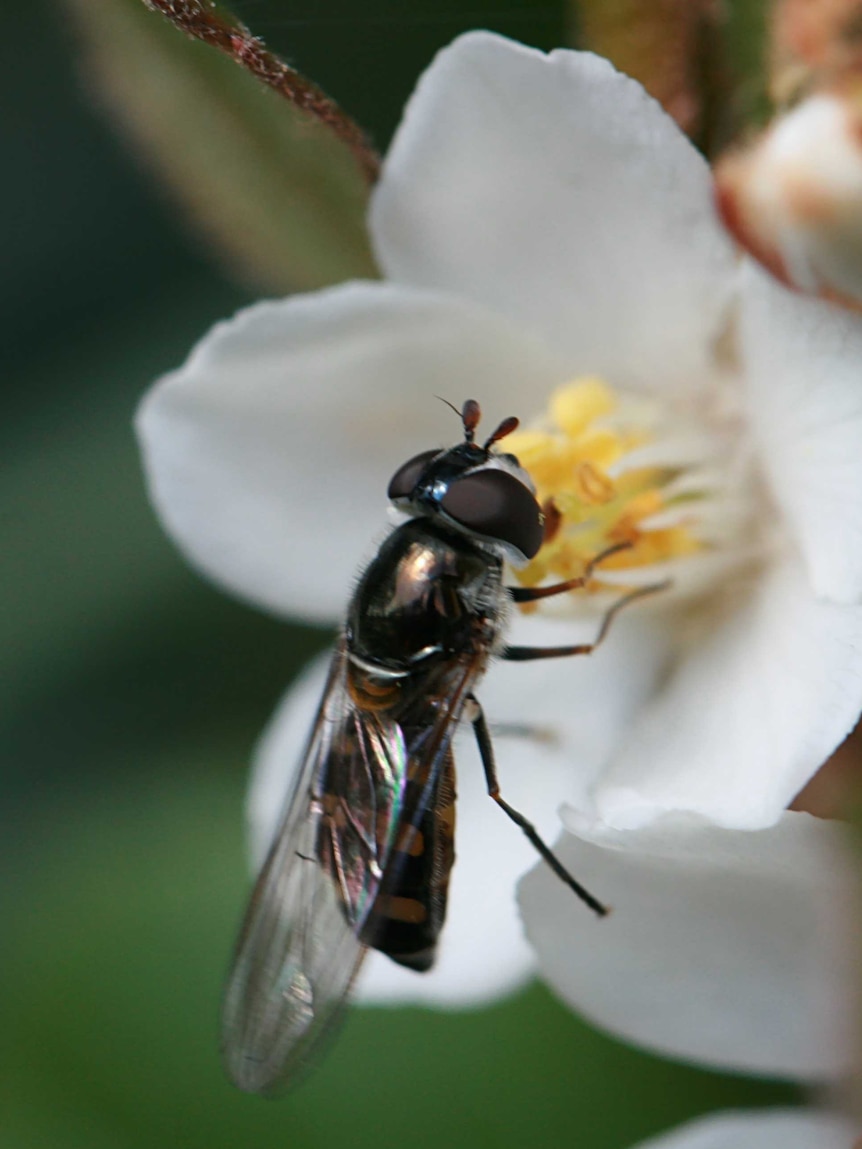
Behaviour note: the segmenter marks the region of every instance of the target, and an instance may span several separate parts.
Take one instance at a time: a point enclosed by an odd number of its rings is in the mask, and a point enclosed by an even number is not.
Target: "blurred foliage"
[[[353,277],[368,278],[376,275],[364,223],[369,186],[349,147],[331,132],[259,82],[220,51],[189,39],[139,0],[66,0],[81,26],[85,77],[107,111],[140,147],[192,220],[257,290],[282,292],[319,287]]]
[[[768,93],[767,48],[767,18],[770,6],[768,0],[731,0],[725,4],[727,49],[735,83],[735,109],[738,123],[750,128],[771,116],[772,106]]]
[[[101,786],[70,821],[65,806],[47,805],[36,834],[24,847],[29,877],[9,890],[1,905],[8,936],[0,998],[5,1033],[0,1061],[0,1098],[5,1128],[24,1146],[107,1142],[124,1148],[180,1144],[190,1149],[283,1144],[366,1147],[522,1146],[540,1134],[549,1144],[573,1135],[578,1145],[612,1149],[710,1106],[755,1103],[778,1094],[764,1086],[682,1068],[626,1049],[589,1030],[538,988],[479,1014],[373,1009],[354,1011],[326,1060],[288,1100],[269,1102],[240,1095],[223,1081],[217,1059],[216,1002],[244,886],[242,841],[236,814],[242,800],[242,780],[225,766],[240,749],[224,742],[176,744],[182,760],[152,754],[137,762],[136,779]],[[58,1125],[70,1140],[57,1139]]]
[[[788,1089],[683,1068],[631,1051],[590,1030],[538,988],[479,1013],[363,1010],[354,1012],[329,1058],[294,1096],[275,1104],[240,1096],[222,1080],[216,1054],[219,988],[247,885],[242,837],[243,778],[251,746],[283,688],[328,634],[274,622],[222,597],[184,568],[146,506],[130,424],[134,404],[151,378],[177,363],[205,328],[249,298],[219,276],[216,255],[187,234],[171,203],[140,172],[92,109],[79,82],[76,43],[61,6],[33,0],[5,11],[0,56],[0,141],[7,168],[0,195],[5,230],[2,278],[4,375],[0,514],[5,556],[0,571],[0,725],[2,801],[0,805],[0,1149],[162,1149],[166,1146],[375,1145],[521,1146],[529,1139],[614,1149],[710,1107],[787,1101]],[[548,49],[562,40],[562,6],[512,0],[504,7],[477,0],[468,12],[457,0],[369,0],[360,11],[347,0],[321,0],[304,8],[278,0],[249,0],[236,6],[242,18],[332,94],[385,144],[414,81],[435,50],[468,26],[485,25]]]

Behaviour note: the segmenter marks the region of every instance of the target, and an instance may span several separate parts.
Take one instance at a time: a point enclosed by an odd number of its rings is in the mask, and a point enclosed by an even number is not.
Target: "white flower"
[[[385,484],[411,453],[458,439],[458,423],[433,397],[479,398],[493,421],[517,413],[529,427],[517,448],[566,515],[554,564],[578,563],[614,536],[637,544],[601,569],[600,605],[614,584],[638,585],[670,572],[674,587],[620,616],[602,649],[588,659],[494,667],[480,691],[489,719],[531,724],[550,733],[544,740],[497,739],[502,793],[553,836],[560,802],[568,802],[561,851],[616,912],[599,924],[542,871],[526,879],[520,899],[542,969],[561,994],[615,1030],[667,1050],[728,1064],[802,1074],[833,1071],[838,1049],[823,1035],[834,1004],[811,945],[823,828],[784,809],[857,720],[862,700],[862,324],[853,316],[790,294],[738,259],[714,215],[708,167],[661,110],[637,85],[594,56],[567,51],[544,54],[477,32],[441,53],[419,84],[385,164],[369,219],[384,283],[358,283],[249,309],[207,335],[180,370],[160,381],[143,403],[138,423],[152,497],[166,526],[192,562],[228,589],[275,612],[333,624],[341,616],[355,570],[383,534]],[[373,958],[365,992],[390,1000],[481,1001],[525,979],[533,965],[511,902],[511,884],[532,862],[530,847],[485,796],[475,752],[461,740],[458,858],[439,969],[420,977]],[[288,696],[263,742],[249,804],[257,856],[265,846],[323,679],[318,664]],[[553,645],[594,635],[598,613],[568,605],[515,620],[513,640]],[[644,1000],[690,972],[685,993],[621,1018],[612,997]],[[698,956],[696,940],[742,960],[691,971],[674,954]],[[741,986],[746,1007],[768,985],[769,1036],[732,999]],[[569,450],[581,459],[558,491],[552,464]],[[775,916],[779,947],[798,947],[796,963],[759,937]],[[811,1037],[787,1016],[787,1005],[818,1019]],[[802,904],[806,930],[787,930],[786,913]],[[781,911],[769,908],[778,882]]]

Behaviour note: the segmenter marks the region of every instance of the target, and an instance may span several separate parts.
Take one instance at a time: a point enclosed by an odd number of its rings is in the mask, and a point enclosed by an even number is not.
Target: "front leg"
[[[625,596],[610,607],[603,617],[598,633],[594,641],[590,643],[550,647],[506,646],[500,657],[512,661],[527,661],[548,658],[590,654],[598,648],[605,638],[616,615],[632,602],[667,589],[671,584],[669,579],[661,583],[639,588]]]
[[[542,587],[507,587],[513,601],[521,604],[533,602],[573,590],[585,587],[591,579],[596,567],[610,556],[632,548],[633,543],[625,541],[610,546],[590,560],[584,570],[584,574],[553,585]]]

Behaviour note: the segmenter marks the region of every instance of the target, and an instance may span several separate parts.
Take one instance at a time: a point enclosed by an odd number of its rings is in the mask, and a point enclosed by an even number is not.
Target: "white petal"
[[[534,730],[539,738],[500,738],[495,745],[503,784],[525,786],[525,801],[529,804],[530,780],[538,751],[559,753],[567,764],[563,783],[556,796],[556,807],[567,800],[582,807],[590,804],[590,789],[630,722],[654,692],[666,670],[670,654],[670,635],[659,613],[633,610],[616,621],[604,645],[588,656],[493,665],[479,691],[489,722],[519,726]],[[601,617],[559,618],[532,615],[515,617],[509,638],[513,645],[544,647],[592,641],[598,630]]]
[[[487,32],[466,34],[438,55],[419,83],[391,149],[372,202],[371,227],[379,259],[388,275],[401,282],[458,292],[492,306],[541,333],[565,358],[570,373],[604,373],[616,384],[685,382],[690,389],[702,380],[730,282],[731,248],[715,219],[708,167],[674,124],[640,86],[594,55],[561,50],[548,56]]]
[[[565,832],[556,847],[565,865],[614,910],[606,920],[593,920],[545,866],[539,865],[520,883],[519,898],[528,936],[536,948],[543,976],[560,996],[587,1019],[625,1039],[663,1053],[727,1069],[803,1079],[836,1076],[852,1063],[853,1038],[845,1031],[854,1008],[848,989],[853,975],[845,967],[838,926],[850,917],[848,878],[839,852],[842,841],[838,826],[801,813],[786,813],[776,827],[756,832],[722,830],[697,819],[674,815],[641,831],[595,833],[590,842]]]
[[[730,828],[753,829],[771,825],[854,725],[862,708],[862,608],[815,600],[800,565],[787,560],[766,571],[748,587],[731,582],[724,600],[714,603],[712,615],[686,633],[679,619],[675,626],[687,643],[672,675],[632,728],[595,789],[596,806],[601,820],[620,828],[640,826],[670,810],[691,811]]]
[[[742,331],[752,422],[762,445],[764,460],[773,494],[803,550],[817,593],[843,602],[862,600],[862,316],[810,298],[795,296],[752,268],[745,279]]]
[[[842,1117],[830,1113],[797,1109],[775,1109],[771,1110],[727,1112],[713,1115],[688,1123],[672,1132],[639,1144],[635,1149],[853,1149],[859,1130]]]
[[[164,378],[144,399],[137,422],[152,497],[165,525],[190,560],[224,587],[268,609],[329,621],[341,616],[354,572],[363,556],[369,557],[385,521],[386,485],[397,466],[419,450],[456,441],[461,430],[456,419],[434,396],[441,394],[459,404],[470,395],[484,401],[490,419],[506,416],[531,405],[531,387],[541,395],[561,379],[560,368],[503,321],[471,303],[389,285],[357,283],[287,300],[260,304],[215,327],[194,350],[183,368]]]

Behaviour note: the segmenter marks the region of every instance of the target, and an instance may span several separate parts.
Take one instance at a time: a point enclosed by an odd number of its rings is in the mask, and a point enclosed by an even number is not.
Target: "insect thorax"
[[[414,519],[392,532],[362,576],[348,610],[347,625],[348,644],[351,655],[379,667],[409,672],[435,655],[468,654],[478,648],[491,649],[503,617],[505,597],[501,588],[502,560],[475,545],[455,531],[424,519]]]

